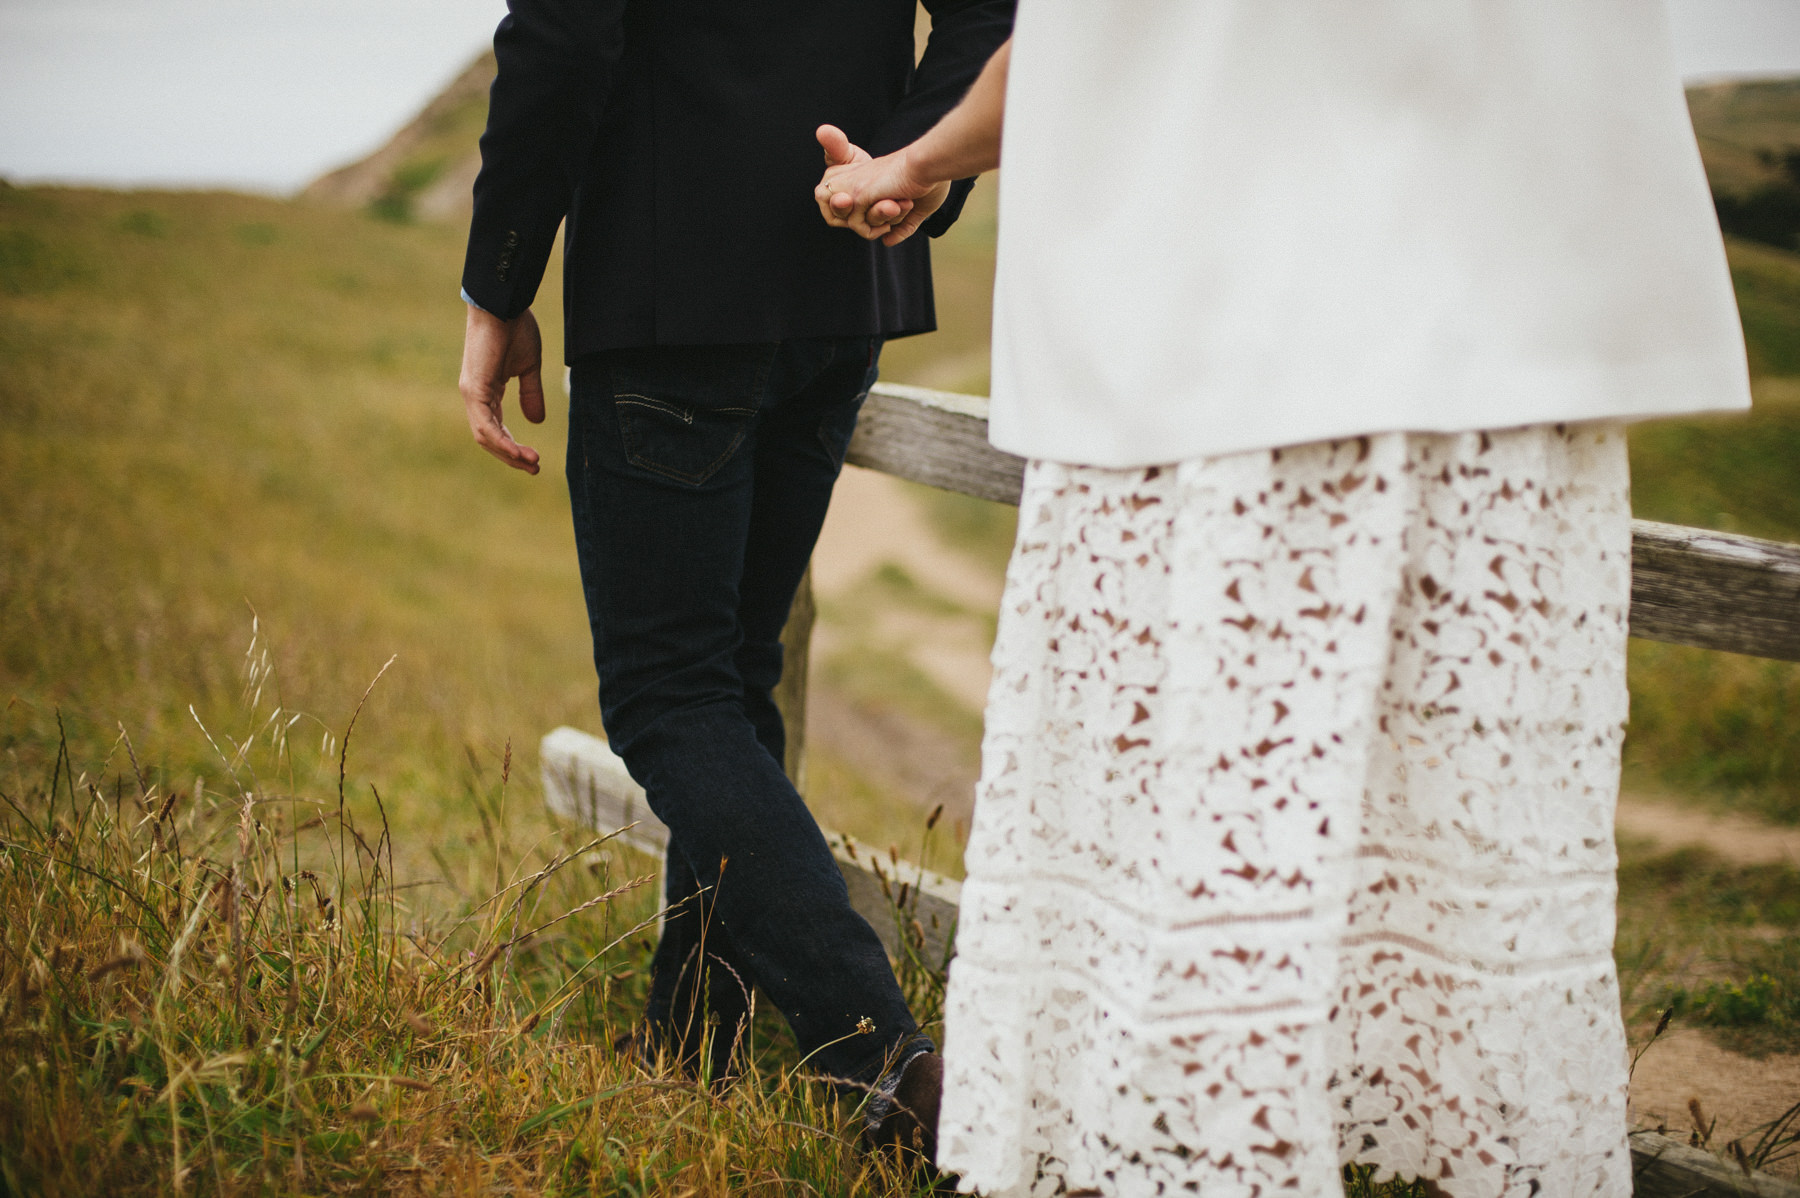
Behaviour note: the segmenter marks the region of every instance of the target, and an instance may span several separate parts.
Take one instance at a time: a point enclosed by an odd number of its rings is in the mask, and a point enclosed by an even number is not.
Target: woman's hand
[[[908,171],[906,149],[877,159],[855,145],[836,126],[824,125],[815,133],[829,164],[814,194],[822,216],[831,226],[848,228],[868,240],[879,239],[889,247],[907,239],[940,207],[949,193],[949,181],[921,182]]]
[[[963,100],[923,137],[897,152],[876,159],[852,143],[836,126],[822,125],[815,133],[825,152],[827,168],[814,194],[825,222],[893,246],[911,236],[947,199],[951,180],[970,177],[999,166],[1006,83],[1009,70],[1011,39],[994,53]]]

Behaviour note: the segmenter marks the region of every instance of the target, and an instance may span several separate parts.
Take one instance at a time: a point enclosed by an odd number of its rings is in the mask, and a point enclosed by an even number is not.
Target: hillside
[[[420,819],[498,765],[508,739],[524,750],[555,724],[585,720],[594,704],[587,635],[568,537],[567,495],[556,479],[517,476],[472,450],[455,389],[462,316],[455,285],[462,238],[446,225],[394,225],[362,215],[244,195],[0,189],[0,555],[0,741],[27,778],[55,747],[60,723],[75,754],[103,758],[124,725],[175,777],[219,779],[218,764],[195,723],[241,738],[244,652],[257,619],[276,703],[323,720],[299,725],[315,750],[391,654],[401,653],[363,715],[381,767],[362,778],[378,786],[395,818]],[[401,845],[413,877],[436,873],[424,842]],[[535,444],[560,443],[560,406]],[[561,333],[550,320],[545,335],[558,354]]]
[[[1728,235],[1800,252],[1800,80],[1774,80],[1714,85],[1690,90],[1689,101],[1721,224]]]
[[[374,153],[320,177],[301,191],[304,199],[346,207],[366,207],[387,219],[463,220],[468,215],[471,190],[480,165],[477,141],[485,124],[488,92],[497,68],[491,50],[478,57],[415,117]],[[922,53],[929,30],[929,18],[921,5],[915,29],[916,49]]]
[[[1760,156],[1766,152],[1778,155],[1800,147],[1800,79],[1791,79],[1713,84],[1688,89],[1689,108],[1710,180],[1716,190],[1737,193],[1777,180],[1778,171]]]
[[[488,92],[497,68],[491,51],[477,58],[416,116],[372,155],[333,171],[305,187],[302,199],[345,207],[365,207],[388,219],[460,220],[468,216],[471,190],[480,165],[477,143],[486,121]]]
[[[1800,79],[1706,85],[1688,90],[1689,104],[1704,162],[1730,232],[1792,251],[1800,246]],[[463,221],[468,214],[470,190],[479,168],[478,138],[486,119],[487,92],[496,68],[492,52],[481,55],[382,148],[311,183],[301,195],[310,202],[362,208],[389,220]],[[887,360],[890,376],[951,389],[985,390],[988,316],[995,230],[992,184],[983,184],[958,228],[937,244],[940,334],[891,346]],[[1773,258],[1752,249],[1734,252],[1755,374],[1800,376],[1800,259]]]
[[[480,165],[476,142],[485,122],[487,91],[496,71],[493,54],[483,53],[375,153],[326,174],[303,189],[304,198],[347,206],[382,205],[389,214],[434,219],[460,217],[467,212],[468,190]],[[1800,147],[1800,79],[1713,84],[1688,89],[1689,108],[1710,180],[1717,191],[1738,195],[1783,179],[1779,157]]]

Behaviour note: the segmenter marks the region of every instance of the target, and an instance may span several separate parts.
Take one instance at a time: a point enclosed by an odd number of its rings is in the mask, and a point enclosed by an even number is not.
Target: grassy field
[[[847,1146],[856,1107],[812,1084],[781,1030],[765,1017],[752,1044],[756,1075],[726,1096],[638,1073],[608,1047],[641,1008],[655,887],[618,888],[654,865],[550,824],[536,784],[535,740],[558,722],[594,726],[592,670],[560,479],[510,473],[470,445],[454,386],[461,313],[454,289],[461,242],[456,231],[241,196],[0,189],[0,439],[0,797],[0,1037],[11,1083],[0,1092],[0,1188],[9,1193],[430,1191],[691,1194],[893,1191]],[[536,439],[552,455],[565,439],[558,411]]]
[[[0,979],[0,1187],[10,1193],[339,1192],[877,1193],[895,1189],[845,1146],[855,1108],[815,1086],[777,1026],[759,1022],[752,1079],[724,1095],[634,1072],[607,1050],[641,1002],[652,901],[642,860],[549,822],[536,786],[536,739],[561,722],[594,728],[593,676],[561,480],[510,473],[470,445],[454,387],[460,327],[458,229],[235,195],[0,189]],[[1792,871],[1624,847],[1620,958],[1638,1018],[1672,1007],[1749,1051],[1800,1047],[1800,880]],[[1800,256],[1737,244],[1731,252],[1759,379],[1752,416],[1646,425],[1633,434],[1639,514],[1800,541]],[[1633,778],[1667,792],[1800,822],[1800,666],[1633,643]],[[985,183],[962,226],[937,247],[943,332],[890,348],[889,377],[984,391],[994,192]],[[838,825],[880,843],[917,839],[845,762],[815,762],[814,795]],[[1010,544],[1011,510],[934,495],[926,506],[945,537],[996,569]],[[836,681],[943,708],[903,659]],[[938,599],[886,574],[870,580],[868,601],[932,610]],[[555,461],[565,440],[561,404],[526,438]],[[966,711],[935,712],[959,738],[978,734]],[[553,302],[540,307],[554,359],[561,343]],[[934,978],[914,969],[907,981],[930,1007]]]
[[[285,713],[308,712],[291,734],[325,737],[391,654],[400,654],[363,717],[381,746],[372,775],[400,817],[424,825],[433,809],[459,801],[477,770],[491,774],[509,738],[531,745],[545,729],[590,713],[592,674],[563,491],[554,473],[530,480],[471,451],[454,387],[462,311],[454,289],[460,238],[444,227],[398,227],[354,215],[238,196],[132,194],[0,189],[0,415],[0,477],[7,517],[0,527],[0,666],[9,752],[28,777],[47,763],[58,713],[80,760],[100,758],[125,724],[171,778],[216,768],[195,721],[216,727],[237,710],[253,616],[259,617]],[[554,422],[539,434],[547,449],[563,439]]]
[[[1698,87],[1688,90],[1688,103],[1710,182],[1716,191],[1741,195],[1776,180],[1780,176],[1772,159],[1800,146],[1800,79],[1781,79]]]
[[[726,1092],[639,1072],[609,1047],[640,1010],[655,909],[650,861],[547,820],[535,782],[535,738],[560,721],[592,725],[591,670],[560,485],[506,472],[469,445],[454,390],[459,239],[455,231],[248,197],[1,188],[0,199],[0,576],[0,1046],[0,1191],[10,1194],[323,1193],[892,1194],[917,1184],[852,1150],[858,1102],[816,1084],[775,1019],[758,1017],[746,1080]],[[935,1010],[941,977],[902,963],[917,1009]],[[552,453],[564,438],[557,414],[536,439]]]
[[[1754,368],[1755,408],[1747,415],[1651,422],[1633,427],[1631,435],[1634,507],[1638,516],[1800,543],[1800,256],[1742,242],[1729,247]],[[1787,824],[1800,823],[1800,665],[1635,641],[1630,654],[1632,721],[1625,757],[1633,783],[1750,811]]]
[[[214,791],[172,789],[123,746],[106,762],[59,758],[48,778],[11,793],[0,816],[0,909],[9,915],[0,1024],[10,1074],[0,1097],[0,1190],[10,1194],[496,1193],[679,1195],[907,1193],[913,1181],[852,1149],[854,1105],[814,1081],[775,1022],[760,1017],[747,1042],[748,1074],[729,1092],[640,1071],[608,1046],[639,1010],[656,911],[654,863],[608,846],[604,837],[548,836],[508,811],[504,768],[437,827],[480,826],[480,845],[458,866],[442,865],[440,894],[423,893],[396,862],[402,826],[381,812],[358,819],[342,772],[333,793],[330,758],[287,741],[266,697],[243,713],[262,732],[228,753]]]

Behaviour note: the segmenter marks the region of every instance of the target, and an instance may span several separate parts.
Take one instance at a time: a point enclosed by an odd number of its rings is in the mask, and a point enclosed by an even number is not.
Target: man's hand
[[[998,166],[1011,43],[1010,39],[993,54],[962,102],[913,144],[876,160],[849,142],[844,132],[831,125],[820,126],[815,135],[825,151],[827,168],[814,196],[828,225],[849,228],[867,239],[880,238],[885,245],[894,246],[913,234],[947,199],[951,179],[968,178]]]
[[[942,204],[949,194],[949,182],[930,184],[916,182],[907,171],[903,152],[874,159],[864,150],[850,143],[846,135],[835,126],[823,125],[815,134],[826,155],[827,169],[814,194],[822,216],[831,226],[848,228],[866,239],[881,239],[885,245],[893,246],[910,237]]]
[[[459,388],[464,399],[468,421],[476,442],[503,462],[534,475],[539,472],[539,455],[534,449],[516,443],[503,421],[503,402],[508,379],[519,378],[519,406],[526,419],[535,424],[544,421],[545,407],[541,376],[542,342],[537,322],[529,309],[509,322],[469,304]]]

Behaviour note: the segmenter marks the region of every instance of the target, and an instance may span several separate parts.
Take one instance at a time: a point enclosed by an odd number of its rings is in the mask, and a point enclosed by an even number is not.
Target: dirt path
[[[1707,1120],[1717,1119],[1711,1147],[1720,1148],[1777,1118],[1800,1101],[1800,1054],[1778,1054],[1756,1059],[1721,1048],[1700,1028],[1678,1028],[1655,1041],[1640,1059],[1632,1079],[1631,1112],[1635,1126],[1665,1126],[1682,1139],[1694,1125],[1687,1104],[1696,1098]],[[1621,836],[1651,841],[1662,852],[1697,845],[1737,864],[1784,864],[1800,868],[1800,829],[1772,825],[1747,815],[1713,811],[1631,793],[1621,794],[1616,825]],[[1791,1159],[1770,1170],[1779,1177],[1800,1177],[1800,1159]]]
[[[901,646],[914,665],[970,712],[978,713],[984,705],[991,673],[986,627],[981,617],[998,610],[1003,584],[1000,574],[941,544],[908,488],[893,477],[849,466],[837,486],[812,564],[815,591],[823,601],[844,596],[886,563],[895,564],[923,588],[967,610],[975,619],[936,617],[902,609],[878,612],[876,638],[886,643]],[[830,624],[820,624],[814,660],[824,661],[840,647]]]
[[[1680,1029],[1665,1034],[1646,1051],[1632,1074],[1630,1113],[1635,1126],[1666,1127],[1673,1136],[1684,1139],[1694,1125],[1687,1104],[1697,1098],[1708,1121],[1717,1120],[1710,1145],[1716,1149],[1772,1120],[1800,1100],[1800,1055],[1774,1055],[1757,1060],[1718,1047],[1699,1029]],[[1776,1176],[1793,1177],[1800,1173],[1800,1160],[1792,1160],[1771,1170]]]
[[[808,734],[814,741],[827,746],[885,792],[903,799],[923,813],[942,803],[951,826],[969,826],[979,771],[978,755],[930,727],[899,712],[861,705],[827,685],[809,688]]]
[[[890,476],[849,466],[840,480],[812,563],[815,592],[824,603],[846,598],[885,564],[897,565],[922,588],[967,610],[970,616],[933,615],[892,605],[874,612],[865,638],[900,653],[971,714],[982,710],[991,673],[983,616],[999,607],[1002,580],[997,573],[942,545],[909,488]],[[818,745],[827,746],[881,789],[925,812],[943,802],[948,818],[966,825],[972,809],[979,762],[971,747],[929,725],[889,708],[858,703],[823,680],[823,664],[846,647],[844,634],[826,619],[815,630],[808,734]]]
[[[1617,815],[1618,832],[1623,836],[1651,841],[1660,848],[1671,850],[1690,845],[1703,846],[1728,861],[1740,864],[1786,864],[1800,869],[1800,828],[1777,826],[1743,814],[1711,811],[1632,793],[1621,794]]]
[[[999,604],[1003,580],[994,572],[942,546],[904,484],[890,476],[855,467],[846,467],[835,489],[831,507],[813,559],[814,587],[824,597],[843,593],[887,561],[902,566],[917,582],[974,611],[993,611]]]

